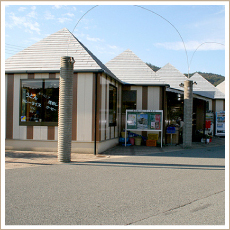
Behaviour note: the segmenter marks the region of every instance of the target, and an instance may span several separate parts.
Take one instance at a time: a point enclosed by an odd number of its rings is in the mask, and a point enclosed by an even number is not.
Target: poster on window
[[[136,128],[136,114],[128,114],[128,117],[127,124],[129,128],[131,127],[132,128]]]
[[[148,114],[138,114],[137,117],[137,129],[141,129],[145,130],[143,129],[148,129]]]

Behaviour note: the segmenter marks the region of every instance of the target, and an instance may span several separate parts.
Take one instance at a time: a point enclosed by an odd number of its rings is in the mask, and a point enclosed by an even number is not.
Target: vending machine
[[[225,136],[225,111],[219,111],[221,112],[216,112],[215,123],[215,135],[218,136]]]
[[[205,131],[206,134],[213,136],[214,134],[214,113],[212,112],[207,112],[206,115]]]

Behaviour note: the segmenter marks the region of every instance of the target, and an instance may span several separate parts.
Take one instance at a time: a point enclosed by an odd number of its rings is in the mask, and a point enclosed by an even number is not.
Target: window
[[[21,80],[21,84],[20,119],[20,125],[58,125],[58,113],[59,91],[59,79],[43,79],[45,80],[38,79],[40,80]]]
[[[111,85],[109,85],[109,126],[116,126],[117,109],[117,88],[115,86]]]
[[[137,94],[136,90],[132,90],[128,91],[129,90],[123,90],[122,93],[122,113],[126,113],[126,110],[129,109],[136,110],[136,94]]]

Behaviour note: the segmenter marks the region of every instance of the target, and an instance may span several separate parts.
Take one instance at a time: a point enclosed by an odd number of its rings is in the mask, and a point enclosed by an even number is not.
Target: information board
[[[222,112],[216,112],[216,135],[219,136],[225,136],[225,111],[220,111]]]
[[[163,121],[163,110],[126,110],[126,130],[139,131],[154,131],[161,132],[161,148],[162,146],[162,141]],[[125,141],[125,145],[126,147],[126,143]]]

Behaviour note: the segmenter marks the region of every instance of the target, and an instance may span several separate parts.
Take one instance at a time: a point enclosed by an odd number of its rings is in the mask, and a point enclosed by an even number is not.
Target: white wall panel
[[[114,126],[112,126],[111,129],[111,138],[110,136],[111,139],[114,138]]]
[[[148,109],[151,110],[159,110],[160,106],[159,101],[160,103],[160,87],[150,87],[149,85],[148,90]]]
[[[7,110],[7,88],[8,80],[8,76],[6,73],[5,78],[5,124],[6,124]],[[5,139],[6,137],[6,127],[5,129]]]
[[[109,84],[110,82],[107,78],[107,83],[106,81],[107,85],[107,93],[106,91],[107,97],[107,104],[106,109],[107,107],[106,118],[106,139],[110,139],[110,134],[109,119]]]
[[[33,139],[36,140],[41,140],[41,126],[34,126],[33,129]]]
[[[106,124],[105,115],[105,99],[106,89],[105,85],[106,83],[106,79],[103,77],[101,77],[101,119],[100,117],[101,121],[101,141],[105,140],[105,122]]]
[[[216,112],[223,111],[224,109],[224,101],[222,100],[216,100]]]
[[[20,79],[28,79],[28,74],[20,74]]]
[[[55,129],[55,135],[54,140],[58,140],[58,126],[56,126]]]
[[[22,140],[26,140],[27,138],[27,126],[20,126],[19,128],[20,136],[21,141]]]
[[[137,104],[136,109],[138,110],[142,110],[142,86],[131,86],[131,90],[136,90],[137,92]]]
[[[34,74],[35,79],[45,79],[49,78],[49,73],[35,73],[35,76]]]
[[[119,86],[116,81],[117,93],[117,115],[116,120],[115,133],[115,137],[118,137],[118,133],[119,119],[119,107],[118,109],[119,105],[119,95],[120,91]]]
[[[46,126],[41,126],[41,140],[47,140],[48,138],[48,127]]]
[[[80,141],[91,141],[92,137],[92,96],[93,78],[93,74],[91,73],[82,73],[78,74],[78,80],[77,101],[77,140]]]
[[[210,99],[211,100],[207,100],[209,104],[209,106],[208,110],[212,110],[212,100]]]
[[[41,79],[42,77],[42,73],[35,73],[34,75],[34,79]]]
[[[14,77],[14,91],[13,108],[13,139],[20,139],[19,122],[19,108],[20,102],[19,104],[20,96],[20,76],[19,74],[15,74]]]

